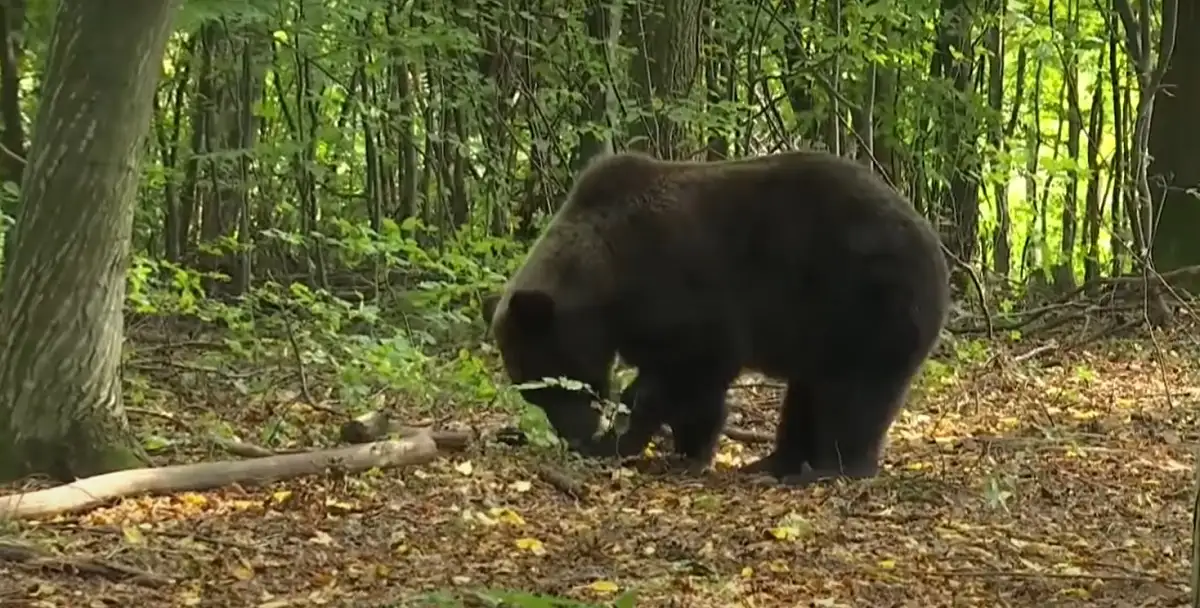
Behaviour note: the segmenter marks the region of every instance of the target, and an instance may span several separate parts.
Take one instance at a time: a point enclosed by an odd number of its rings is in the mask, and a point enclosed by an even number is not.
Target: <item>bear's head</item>
[[[593,404],[596,395],[606,396],[609,388],[609,374],[613,352],[603,328],[601,312],[591,307],[564,305],[548,291],[529,289],[513,289],[497,301],[485,302],[484,317],[490,324],[508,376],[517,385],[552,379],[562,379],[585,383],[594,393],[569,383],[521,389],[521,395],[528,402],[541,408],[558,436],[572,446],[582,448],[591,443],[601,424],[600,411]]]

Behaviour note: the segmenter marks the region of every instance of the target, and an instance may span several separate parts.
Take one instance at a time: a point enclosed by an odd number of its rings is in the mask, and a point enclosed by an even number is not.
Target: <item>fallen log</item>
[[[375,468],[383,469],[427,463],[437,457],[438,445],[430,433],[422,432],[400,439],[309,452],[263,457],[249,460],[225,461],[125,470],[82,479],[55,488],[0,497],[0,520],[18,518],[36,518],[82,511],[118,499],[143,494],[165,494],[183,491],[200,491],[237,484],[251,485],[321,473],[331,466],[351,474]]]

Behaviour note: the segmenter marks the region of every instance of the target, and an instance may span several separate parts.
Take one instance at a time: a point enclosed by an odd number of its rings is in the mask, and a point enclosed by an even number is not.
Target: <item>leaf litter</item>
[[[479,589],[515,589],[576,599],[582,605],[608,605],[632,590],[638,606],[720,607],[821,606],[1169,606],[1186,604],[1190,534],[1194,432],[1200,376],[1193,353],[1167,352],[1160,360],[1150,349],[1112,343],[1074,352],[1054,351],[1020,363],[1003,356],[972,364],[931,364],[889,436],[885,474],[873,480],[796,489],[759,484],[729,471],[769,448],[724,440],[714,472],[702,478],[597,464],[585,465],[533,450],[481,443],[423,466],[348,476],[297,479],[259,487],[130,499],[77,516],[5,524],[5,536],[67,558],[87,555],[167,582],[150,586],[130,577],[90,575],[33,561],[0,560],[0,605],[59,606],[238,606],[487,605]],[[730,392],[737,425],[769,433],[777,419],[778,387],[750,378]],[[571,469],[588,491],[581,501],[545,482],[537,471],[544,465]],[[254,414],[233,395],[218,416],[240,429]],[[190,407],[171,423],[185,428],[212,414]],[[496,427],[497,413],[457,415],[458,420]],[[168,435],[161,419],[133,416],[151,434]],[[306,410],[308,426],[330,424],[326,410]],[[437,592],[465,600],[441,605],[429,597]],[[202,459],[205,452],[173,454],[177,460]]]

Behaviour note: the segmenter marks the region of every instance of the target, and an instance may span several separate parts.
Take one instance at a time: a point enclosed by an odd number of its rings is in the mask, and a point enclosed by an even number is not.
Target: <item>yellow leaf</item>
[[[1090,599],[1090,592],[1082,588],[1074,587],[1061,590],[1059,593],[1065,595],[1085,600]]]
[[[179,498],[181,501],[192,506],[200,507],[207,506],[209,502],[206,496],[193,492],[183,494]]]
[[[885,569],[894,569],[896,564],[895,565],[895,560],[891,559],[885,559],[878,562],[879,567]]]
[[[262,509],[262,505],[260,501],[242,500],[234,500],[223,503],[223,505],[238,511],[257,511]]]
[[[505,523],[516,526],[522,526],[526,523],[520,514],[508,508],[495,507],[489,510],[490,515]]]
[[[122,534],[125,541],[126,542],[132,545],[140,545],[145,543],[145,536],[139,528],[132,526],[124,526],[122,529]]]
[[[242,581],[247,581],[254,578],[254,571],[252,567],[244,564],[231,568],[231,572],[234,577]]]
[[[617,592],[620,588],[616,583],[606,580],[597,580],[590,584],[589,587],[592,591],[601,594],[611,594]]]
[[[770,535],[778,540],[793,540],[811,535],[812,531],[812,526],[810,522],[797,514],[793,512],[784,517],[779,526],[769,529]]]
[[[740,574],[744,578],[749,578],[753,576],[753,568],[747,566],[742,569]]]
[[[271,496],[272,501],[277,504],[282,504],[288,502],[293,498],[294,494],[291,490],[282,490],[273,493]]]
[[[349,502],[333,500],[327,500],[325,505],[331,512],[343,513],[355,511],[355,505]]]
[[[778,540],[787,540],[793,537],[793,529],[786,527],[776,527],[769,530],[770,534]]]
[[[537,555],[544,555],[546,551],[542,542],[538,539],[526,537],[526,538],[517,539],[515,543],[518,549],[531,552]]]
[[[470,476],[473,472],[473,464],[469,460],[461,463],[455,466],[455,469],[461,474],[465,476]]]
[[[517,492],[521,493],[528,492],[532,486],[531,482],[527,481],[517,481],[512,484],[512,488]]]

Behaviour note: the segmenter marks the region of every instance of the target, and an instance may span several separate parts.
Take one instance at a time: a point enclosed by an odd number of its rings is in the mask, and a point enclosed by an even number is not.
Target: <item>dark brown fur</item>
[[[545,411],[558,434],[584,453],[636,454],[663,423],[671,424],[677,451],[696,463],[709,463],[726,417],[725,390],[744,369],[756,370],[788,382],[774,452],[748,469],[803,478],[875,475],[886,432],[904,401],[911,380],[937,341],[948,307],[947,267],[935,231],[898,193],[856,162],[819,152],[794,152],[716,163],[666,162],[635,154],[620,154],[597,159],[580,175],[567,200],[491,310],[486,311],[510,378],[517,384],[560,375],[586,382],[606,396],[615,354],[638,369],[637,399],[626,435],[591,438],[600,421],[587,396],[558,388],[527,389],[522,395]]]

